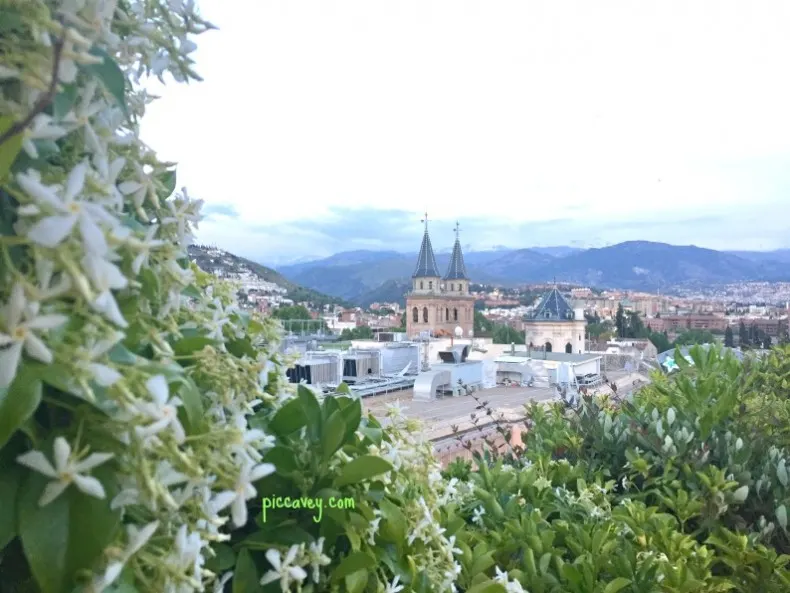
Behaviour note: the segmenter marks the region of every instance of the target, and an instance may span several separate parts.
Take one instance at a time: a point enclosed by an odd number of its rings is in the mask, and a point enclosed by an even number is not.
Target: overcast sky
[[[726,249],[771,249],[790,246],[790,3],[785,0],[640,1],[482,0],[198,0],[203,14],[221,29],[198,38],[197,69],[206,81],[188,86],[169,84],[147,114],[142,135],[165,159],[179,162],[179,183],[207,203],[197,239],[264,262],[277,263],[353,249],[418,250],[423,212],[428,210],[436,250],[451,247],[453,223],[460,220],[463,244],[475,249],[560,245],[599,246],[637,238]]]

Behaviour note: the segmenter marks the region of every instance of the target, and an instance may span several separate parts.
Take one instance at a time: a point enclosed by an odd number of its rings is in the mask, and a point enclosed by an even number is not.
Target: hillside
[[[199,245],[189,245],[188,250],[189,257],[204,271],[225,277],[232,277],[250,273],[265,281],[278,286],[285,290],[286,297],[296,302],[312,302],[317,308],[326,304],[348,304],[336,296],[331,296],[311,288],[307,288],[288,279],[278,272],[272,269],[252,261],[222,250],[207,246]]]
[[[753,280],[777,281],[790,279],[790,268],[782,262],[787,250],[772,252],[723,252],[691,246],[680,246],[643,241],[631,241],[607,247],[583,250],[570,247],[557,247],[510,250],[506,249],[464,253],[469,275],[476,282],[509,285],[557,280],[595,286],[653,291],[678,286],[711,285]],[[294,282],[360,304],[381,301],[395,301],[400,291],[408,289],[409,279],[415,264],[415,255],[392,252],[357,251],[340,253],[329,258],[280,267],[280,273]],[[436,259],[441,271],[448,266],[449,254],[437,254]]]
[[[790,277],[790,269],[774,261],[754,262],[732,254],[691,246],[680,246],[644,241],[629,241],[605,248],[591,249],[552,261],[547,265],[531,271],[517,278],[518,281],[544,281],[555,277],[564,281],[596,286],[640,290],[655,290],[662,287],[728,283],[755,280],[777,280]]]

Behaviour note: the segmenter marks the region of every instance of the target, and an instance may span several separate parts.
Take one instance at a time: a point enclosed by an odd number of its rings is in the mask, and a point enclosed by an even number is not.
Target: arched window
[[[449,313],[449,308],[445,308],[445,321],[449,321],[450,314]]]
[[[429,281],[429,290],[433,290],[433,282],[431,281]]]
[[[453,310],[453,319],[454,321],[458,321],[458,310],[459,309],[455,308]]]
[[[552,345],[550,342],[546,342],[545,345],[545,351],[548,352],[552,352]]]
[[[572,345],[570,342],[566,344],[565,351],[567,353],[572,353]]]
[[[424,284],[423,281],[420,281],[420,289],[422,290],[424,288]]]
[[[423,321],[426,323],[428,323],[428,309],[429,308],[425,307],[423,309]]]
[[[529,346],[530,349],[534,348],[533,342],[530,341]]]
[[[455,290],[455,286],[454,283],[451,283],[450,288],[451,291],[454,291]]]
[[[418,308],[414,307],[412,311],[412,316],[414,324],[419,322],[419,315]]]

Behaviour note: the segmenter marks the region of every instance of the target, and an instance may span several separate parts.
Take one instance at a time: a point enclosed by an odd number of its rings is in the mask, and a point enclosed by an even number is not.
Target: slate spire
[[[554,321],[563,320],[574,320],[574,311],[567,301],[555,286],[551,291],[547,293],[533,313],[533,318],[537,320],[550,320]]]
[[[426,212],[424,221],[425,226],[425,230],[421,246],[418,257],[416,268],[411,278],[424,278],[422,277],[435,278],[441,276],[438,269],[428,230],[428,215]]]
[[[458,222],[456,222],[455,232],[456,236],[454,247],[452,253],[448,270],[443,280],[468,280],[467,272],[466,270],[461,247],[459,234],[460,232],[460,226]]]

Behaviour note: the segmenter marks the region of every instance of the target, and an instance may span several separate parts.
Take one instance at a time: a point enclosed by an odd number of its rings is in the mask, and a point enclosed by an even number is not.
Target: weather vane
[[[428,229],[428,215],[427,210],[424,214],[424,219],[420,220],[423,224],[424,222],[426,233]]]
[[[460,223],[457,221],[454,229],[456,236],[457,239],[461,238],[460,237]]]

